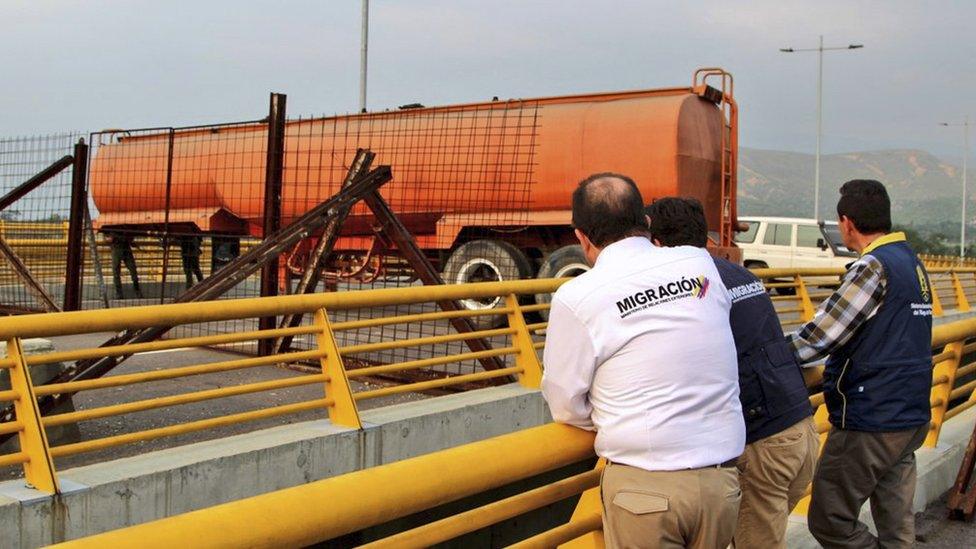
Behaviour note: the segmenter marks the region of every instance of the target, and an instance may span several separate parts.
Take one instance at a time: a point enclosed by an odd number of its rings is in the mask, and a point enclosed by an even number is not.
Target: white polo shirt
[[[604,247],[592,270],[563,285],[553,297],[545,346],[542,391],[556,421],[596,431],[595,453],[614,462],[653,471],[686,469],[718,464],[739,456],[745,447],[745,428],[740,406],[736,352],[729,322],[730,298],[707,251],[693,247],[658,248],[644,237],[631,237]]]

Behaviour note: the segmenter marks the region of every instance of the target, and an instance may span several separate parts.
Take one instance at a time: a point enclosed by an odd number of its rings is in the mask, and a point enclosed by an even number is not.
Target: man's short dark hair
[[[594,174],[581,181],[572,196],[572,220],[573,226],[587,236],[594,245],[601,248],[624,238],[648,233],[644,217],[642,197],[637,186],[631,178],[620,174],[606,172]]]
[[[876,180],[856,179],[844,183],[840,190],[841,197],[837,205],[838,216],[844,216],[850,219],[858,231],[863,234],[884,233],[890,232],[892,226],[889,196],[883,184]]]
[[[650,230],[652,238],[658,240],[662,246],[679,246],[686,245],[698,247],[705,247],[708,239],[707,224],[703,207],[697,199],[676,197],[667,197],[656,200],[644,210],[650,219]]]

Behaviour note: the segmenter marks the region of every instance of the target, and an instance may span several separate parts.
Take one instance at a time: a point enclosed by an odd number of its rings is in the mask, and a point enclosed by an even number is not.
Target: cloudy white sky
[[[782,54],[781,46],[812,47],[822,33],[828,46],[864,43],[863,50],[828,52],[825,61],[825,152],[890,148],[921,148],[949,156],[960,156],[960,131],[938,127],[938,122],[976,114],[976,2],[958,1],[678,1],[376,0],[371,1],[369,108],[385,108],[415,101],[430,105],[502,97],[521,97],[687,84],[695,67],[719,65],[734,73],[741,112],[741,144],[752,147],[813,151],[815,125],[816,53]],[[224,1],[6,0],[0,2],[0,136],[119,127],[199,123],[263,117],[269,91],[287,92],[289,115],[354,111],[358,105],[359,0]]]

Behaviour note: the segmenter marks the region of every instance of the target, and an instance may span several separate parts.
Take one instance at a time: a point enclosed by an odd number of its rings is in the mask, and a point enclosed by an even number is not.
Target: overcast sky
[[[564,0],[560,1],[500,0],[485,1],[375,0],[371,2],[368,107],[377,109],[415,102],[431,105],[487,99],[687,85],[696,66],[721,66],[734,73],[741,112],[741,144],[750,147],[814,151],[817,53],[780,54],[779,47],[814,47],[821,32],[827,45],[865,44],[865,49],[825,53],[824,152],[919,147],[945,156],[961,156],[961,130],[938,127],[939,121],[960,121],[967,112],[976,122],[976,1],[711,1],[679,2]],[[288,115],[354,112],[358,106],[360,0],[242,1],[3,0],[0,4],[0,136],[28,135],[58,131],[188,124],[264,117],[269,90],[288,93]]]

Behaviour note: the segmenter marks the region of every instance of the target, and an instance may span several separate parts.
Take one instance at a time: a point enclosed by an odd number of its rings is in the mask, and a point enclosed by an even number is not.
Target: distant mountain
[[[960,214],[961,169],[921,150],[884,150],[824,155],[821,159],[821,214],[828,219],[833,218],[840,185],[847,180],[859,178],[877,179],[886,185],[893,202],[893,214],[896,223],[915,226],[928,232],[937,231],[954,234]],[[738,179],[740,215],[774,215],[811,217],[813,203],[814,155],[783,151],[740,148]],[[970,177],[970,201],[976,190],[976,183]],[[976,208],[971,201],[969,214],[976,214]]]

